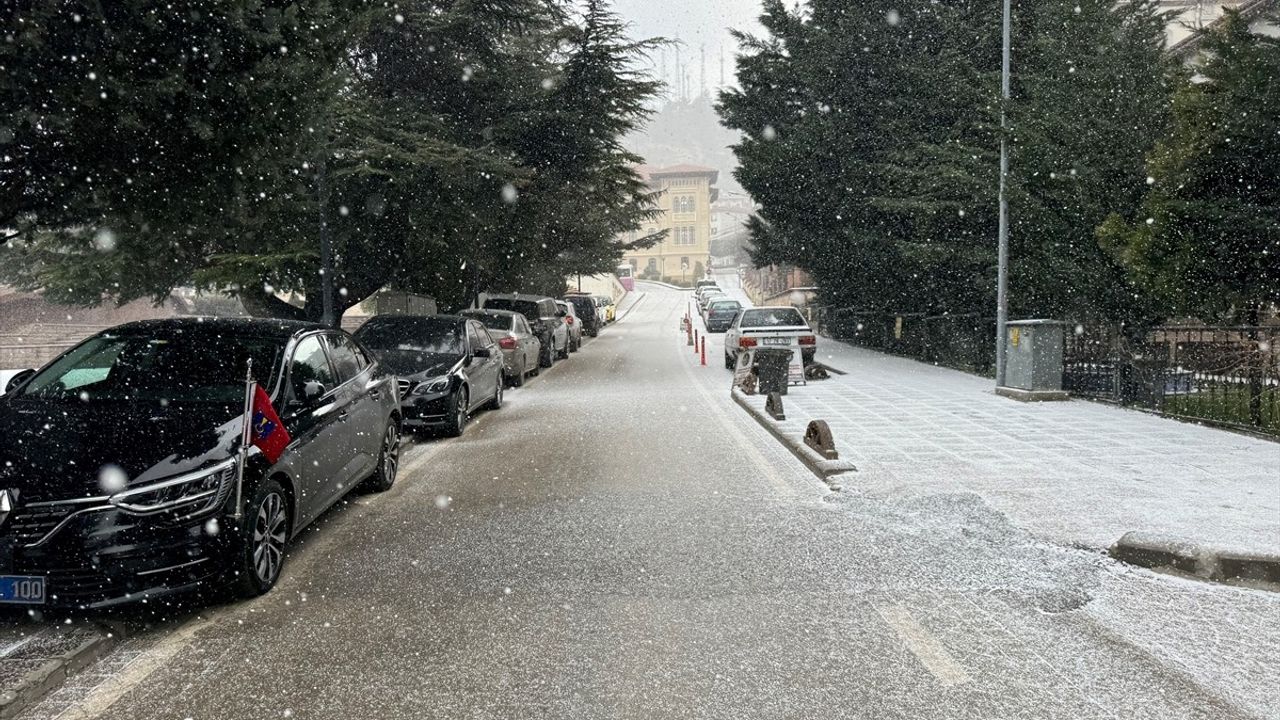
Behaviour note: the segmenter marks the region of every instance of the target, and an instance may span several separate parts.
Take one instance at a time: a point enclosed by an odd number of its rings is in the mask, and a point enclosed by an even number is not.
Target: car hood
[[[398,376],[405,379],[426,379],[447,374],[461,361],[461,356],[454,354],[430,353],[400,350],[374,350],[380,362]]]
[[[114,465],[123,471],[131,487],[204,467],[234,455],[243,423],[239,405],[202,403],[162,406],[150,403],[106,402],[83,403],[18,400],[0,404],[0,489],[17,489],[23,503],[107,495],[99,481],[105,467]]]

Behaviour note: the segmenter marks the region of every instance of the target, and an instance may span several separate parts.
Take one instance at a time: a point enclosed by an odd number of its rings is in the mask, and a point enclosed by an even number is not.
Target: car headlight
[[[451,378],[448,376],[444,376],[435,378],[419,383],[414,389],[412,394],[416,395],[435,394],[444,392],[448,389]]]
[[[184,514],[196,514],[213,509],[224,501],[235,480],[236,459],[229,459],[208,468],[174,477],[169,479],[133,488],[111,495],[107,500],[113,505],[129,513],[139,515],[149,515],[180,508]]]

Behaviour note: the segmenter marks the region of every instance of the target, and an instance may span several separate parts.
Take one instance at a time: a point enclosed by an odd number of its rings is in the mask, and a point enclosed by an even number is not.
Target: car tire
[[[559,351],[558,356],[559,359],[568,359],[570,352],[570,340],[567,336],[562,350]]]
[[[399,466],[399,454],[401,438],[400,428],[394,419],[389,423],[379,450],[378,463],[373,472],[366,480],[364,484],[367,489],[373,492],[384,492],[391,489],[395,481]]]
[[[726,352],[724,358],[725,364],[725,368],[733,371],[736,367],[736,358],[735,358]]]
[[[497,410],[501,408],[503,404],[504,392],[504,384],[501,382],[497,382],[495,393],[489,404],[489,410]]]
[[[539,369],[552,367],[555,361],[555,350],[552,342],[549,342],[544,345],[539,358]]]
[[[459,387],[451,396],[449,415],[445,421],[444,434],[448,437],[458,437],[463,434],[469,414],[468,409],[469,399],[466,387]]]
[[[285,551],[290,533],[291,521],[288,497],[282,485],[274,478],[257,483],[246,502],[232,572],[236,594],[245,598],[256,597],[269,591],[279,579],[285,559]]]
[[[527,360],[522,359],[519,367],[517,371],[511,378],[511,383],[512,387],[521,387],[524,385],[527,373],[528,373]]]

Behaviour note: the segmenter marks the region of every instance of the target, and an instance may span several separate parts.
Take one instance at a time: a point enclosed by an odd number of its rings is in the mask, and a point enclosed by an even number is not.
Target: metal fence
[[[1094,398],[1190,419],[1272,434],[1280,433],[1280,328],[1252,326],[1228,327],[1192,326],[1165,326],[1138,333],[1127,332],[1117,325],[1077,325],[1067,335],[1064,356],[1064,388],[1074,395]]]

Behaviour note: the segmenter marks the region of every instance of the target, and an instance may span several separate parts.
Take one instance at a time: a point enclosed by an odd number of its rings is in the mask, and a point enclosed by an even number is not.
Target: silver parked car
[[[569,335],[569,352],[576,352],[581,348],[583,333],[583,324],[577,315],[576,309],[575,305],[569,302],[557,299],[556,303],[565,314],[564,319]]]
[[[464,310],[461,315],[477,320],[486,326],[490,336],[496,341],[502,352],[504,363],[504,373],[507,383],[515,387],[522,386],[529,375],[538,375],[541,370],[539,359],[542,349],[541,341],[535,336],[524,316],[518,312],[498,310],[472,310]]]

